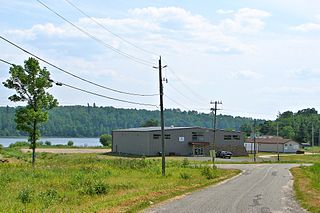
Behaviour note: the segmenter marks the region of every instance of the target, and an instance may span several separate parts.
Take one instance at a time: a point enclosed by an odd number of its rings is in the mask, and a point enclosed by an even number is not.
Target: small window
[[[233,139],[236,140],[240,140],[240,135],[233,135]]]
[[[292,146],[292,144],[289,144],[289,146]]]
[[[224,135],[224,140],[231,140],[232,138],[232,136],[230,135]]]
[[[167,139],[171,139],[171,135],[169,134],[165,134],[165,137],[163,138]]]
[[[285,146],[288,146],[286,143]]]
[[[153,134],[153,139],[160,139],[161,137],[161,135],[159,134]]]

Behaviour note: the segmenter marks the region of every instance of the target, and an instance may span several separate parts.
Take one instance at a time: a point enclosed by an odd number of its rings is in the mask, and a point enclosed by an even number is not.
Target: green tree
[[[292,139],[294,138],[295,134],[293,127],[289,126],[285,126],[285,128],[284,126],[280,132],[280,135],[285,138]]]
[[[100,143],[104,146],[110,146],[112,142],[112,136],[109,134],[102,134],[100,137]]]
[[[17,129],[29,133],[28,141],[30,142],[32,151],[32,165],[35,166],[35,155],[36,143],[40,136],[40,131],[39,129],[40,125],[48,120],[48,110],[58,105],[58,103],[56,99],[45,90],[53,86],[50,80],[50,72],[45,68],[41,69],[37,60],[33,58],[30,58],[24,62],[24,67],[17,65],[12,66],[9,71],[10,77],[3,83],[5,87],[16,90],[16,94],[9,97],[9,100],[16,102],[26,102],[27,106],[18,108],[15,115],[15,121],[17,125]]]
[[[159,126],[159,124],[158,120],[152,119],[150,119],[146,121],[142,124],[141,123],[141,127],[152,127]]]

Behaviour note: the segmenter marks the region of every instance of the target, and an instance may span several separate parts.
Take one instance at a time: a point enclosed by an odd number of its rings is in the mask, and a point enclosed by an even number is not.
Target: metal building
[[[165,155],[172,155],[195,156],[208,156],[211,142],[213,142],[214,133],[213,129],[197,127],[165,127],[164,135],[165,143]],[[112,152],[138,155],[153,156],[161,154],[161,132],[160,127],[144,127],[140,128],[135,128],[114,130],[112,133]],[[244,147],[244,140],[241,132],[220,130],[216,130],[215,143],[215,150],[218,151],[224,150],[233,152],[234,156],[245,156],[247,153]]]

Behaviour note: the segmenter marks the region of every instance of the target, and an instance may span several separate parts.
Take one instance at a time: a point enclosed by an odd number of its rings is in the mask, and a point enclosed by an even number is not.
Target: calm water
[[[43,142],[47,141],[50,141],[52,145],[54,145],[61,144],[66,145],[69,140],[73,141],[75,146],[85,146],[83,147],[90,146],[101,146],[100,141],[99,143],[99,138],[57,138],[49,137],[51,138],[44,137],[39,140]],[[27,138],[25,137],[17,138],[0,138],[0,145],[1,143],[4,147],[8,147],[11,143],[14,143],[18,141],[27,141]]]

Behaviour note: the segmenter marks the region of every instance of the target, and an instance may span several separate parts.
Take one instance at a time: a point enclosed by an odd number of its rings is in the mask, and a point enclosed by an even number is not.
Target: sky
[[[240,116],[268,119],[275,119],[279,113],[289,110],[293,111],[313,107],[319,110],[320,102],[320,59],[320,2],[316,0],[261,0],[221,1],[203,0],[199,1],[151,0],[121,0],[115,1],[103,0],[51,0],[10,1],[0,0],[0,35],[59,67],[83,78],[112,89],[139,94],[159,94],[159,74],[157,68],[160,55],[163,65],[168,65],[163,70],[163,76],[168,82],[164,82],[164,107],[209,113],[211,101],[222,101],[219,113]],[[54,86],[49,90],[58,100],[61,105],[83,105],[112,106],[122,108],[131,108],[157,110],[159,105],[159,96],[134,96],[118,93],[89,84],[64,73],[41,61],[41,65],[49,70],[54,80],[109,97],[133,102],[146,103],[156,106],[145,106],[121,102],[85,93],[63,86]],[[0,58],[15,64],[21,64],[30,56],[15,47],[0,39]],[[0,84],[0,106],[16,106],[24,103],[13,103],[6,99],[14,92]],[[5,81],[9,76],[9,66],[0,62],[0,82]],[[41,2],[61,15],[65,20],[46,8]],[[87,16],[78,11],[74,6],[84,12]]]

